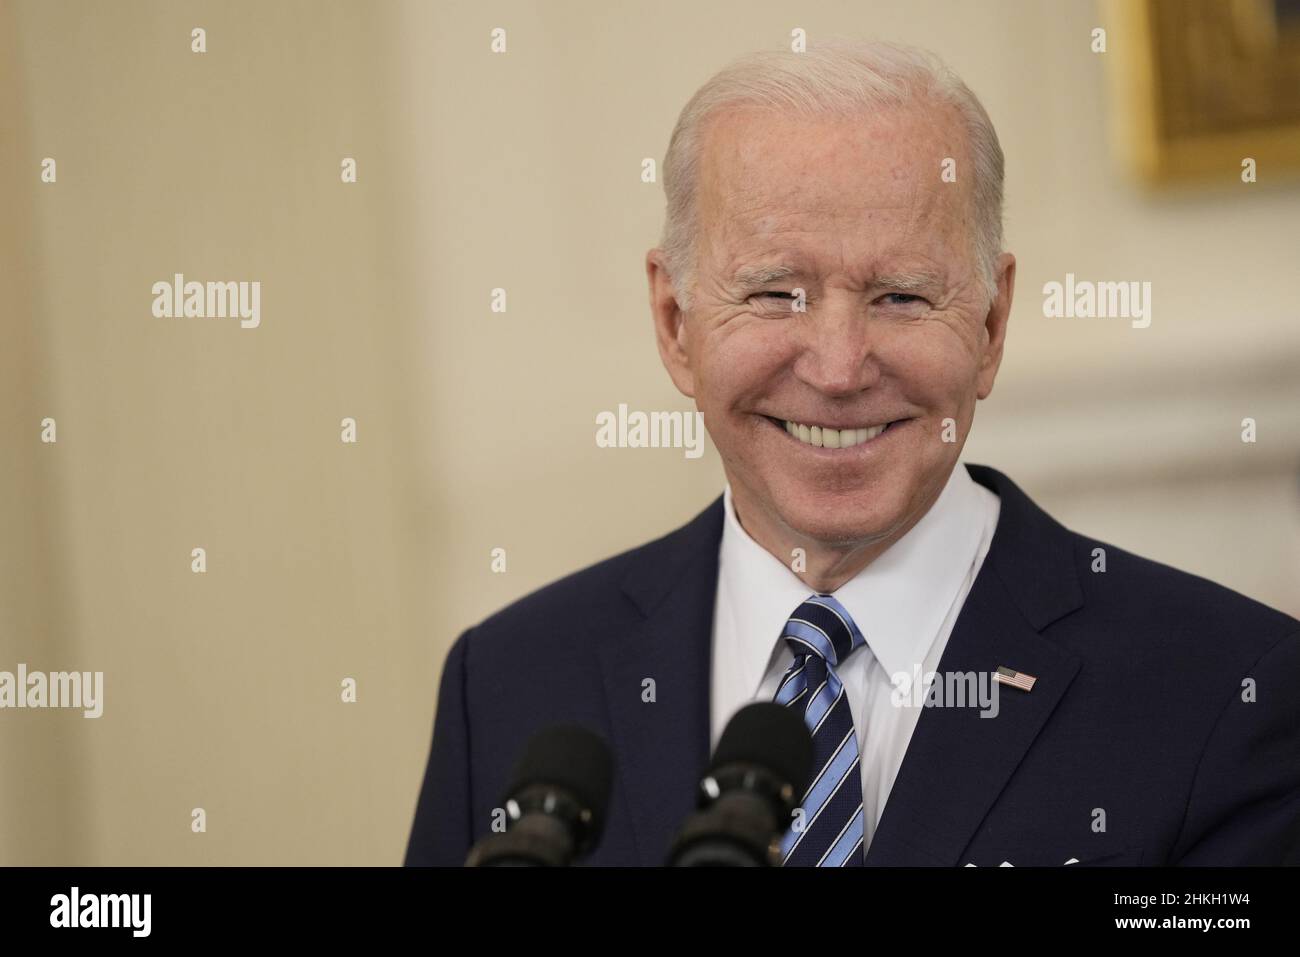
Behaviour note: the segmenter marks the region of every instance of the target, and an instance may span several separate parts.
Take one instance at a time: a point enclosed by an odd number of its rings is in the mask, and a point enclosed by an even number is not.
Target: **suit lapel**
[[[664,864],[673,836],[694,805],[695,790],[709,758],[710,667],[712,626],[722,522],[721,496],[691,523],[638,553],[624,581],[623,590],[635,608],[624,634],[612,635],[599,647],[618,773],[628,805],[638,857],[642,865]],[[653,681],[653,701],[647,701],[646,681]]]
[[[977,707],[940,707],[923,709],[866,858],[867,865],[954,865],[1075,676],[1080,662],[1044,640],[1020,618],[1000,580],[981,572],[980,583],[970,593],[937,669],[939,674],[962,673],[988,674],[1002,664],[1037,678],[1032,691],[1025,692],[1005,686],[997,686],[998,711],[995,717],[981,717]]]
[[[1040,635],[1042,628],[1083,604],[1068,532],[1043,512],[1000,472],[970,465],[971,476],[998,493],[1001,503],[998,525],[990,550],[956,623],[937,669],[941,675],[955,672],[985,674],[1003,665],[1038,678],[1030,693],[999,685],[997,717],[981,718],[979,708],[925,708],[921,714],[865,860],[868,865],[954,865],[1066,691],[1080,667],[1080,661]]]

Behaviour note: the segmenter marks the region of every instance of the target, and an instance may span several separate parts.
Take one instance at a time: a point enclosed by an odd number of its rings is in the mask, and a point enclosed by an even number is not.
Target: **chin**
[[[880,490],[874,482],[871,486],[839,491],[827,489],[790,489],[776,495],[776,511],[786,525],[802,536],[829,544],[862,544],[886,538],[906,521],[908,500],[907,494]]]

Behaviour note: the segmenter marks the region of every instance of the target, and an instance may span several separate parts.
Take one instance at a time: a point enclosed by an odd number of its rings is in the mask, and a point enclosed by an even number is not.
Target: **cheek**
[[[968,396],[973,396],[979,366],[971,342],[947,325],[929,325],[903,331],[892,341],[888,352],[881,350],[882,363],[900,384],[911,399],[932,408],[950,411],[963,404]]]
[[[765,326],[757,319],[726,333],[720,332],[704,345],[699,366],[701,370],[698,399],[701,405],[724,413],[730,408],[741,405],[766,391],[787,361],[788,347],[774,325]]]

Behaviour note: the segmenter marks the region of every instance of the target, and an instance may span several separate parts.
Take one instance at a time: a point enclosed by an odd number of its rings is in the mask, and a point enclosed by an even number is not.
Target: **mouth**
[[[761,416],[796,441],[815,448],[840,451],[873,444],[882,437],[909,420],[900,419],[882,423],[857,425],[846,427],[801,423],[765,415]]]

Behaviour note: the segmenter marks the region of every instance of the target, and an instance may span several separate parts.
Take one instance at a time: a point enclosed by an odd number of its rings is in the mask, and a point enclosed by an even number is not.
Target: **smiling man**
[[[698,151],[696,160],[670,151],[667,167],[670,203],[683,206],[669,226],[665,249],[650,252],[648,266],[660,354],[678,389],[695,399],[722,457],[741,524],[765,549],[787,561],[796,546],[808,551],[807,583],[832,592],[902,537],[934,504],[954,468],[978,400],[989,394],[999,365],[1014,282],[1014,257],[1000,254],[1001,155],[982,111],[972,98],[967,107],[983,128],[970,131],[960,108],[932,97],[906,97],[885,87],[876,106],[845,118],[798,109],[776,111],[742,104],[721,108],[704,129],[679,127],[674,146]],[[773,55],[771,78],[803,63]],[[956,159],[956,182],[940,179],[944,163]],[[699,96],[687,109],[688,121],[702,104]]]
[[[962,82],[927,54],[888,44],[836,42],[805,52],[748,55],[711,79],[682,110],[664,163],[668,210],[663,243],[645,259],[658,352],[676,387],[697,403],[728,479],[722,496],[682,529],[539,590],[459,636],[444,667],[430,759],[406,861],[456,865],[490,828],[513,762],[531,733],[559,721],[586,725],[611,741],[618,764],[608,823],[593,863],[658,865],[693,801],[693,787],[730,715],[753,699],[797,708],[814,738],[814,778],[780,850],[787,866],[1284,863],[1300,851],[1300,622],[1213,584],[1065,530],[997,470],[957,464],[979,400],[991,393],[1004,348],[1016,263],[1001,247],[1002,153],[987,114]],[[933,676],[931,706],[918,705],[917,676]],[[994,709],[983,695],[952,695],[962,685],[999,692]]]

